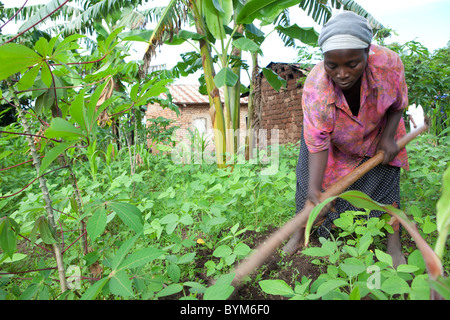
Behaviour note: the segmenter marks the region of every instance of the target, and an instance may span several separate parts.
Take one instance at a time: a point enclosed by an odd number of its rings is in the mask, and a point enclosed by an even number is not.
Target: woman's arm
[[[309,153],[309,179],[307,200],[311,201],[312,203],[316,205],[320,203],[319,199],[321,192],[321,188],[323,181],[324,173],[326,168],[328,157],[328,149],[326,150],[315,153]]]
[[[383,132],[376,151],[383,150],[384,152],[384,157],[383,164],[386,164],[392,161],[397,155],[400,150],[399,149],[395,140],[395,135],[400,121],[402,116],[403,110],[398,111],[394,111],[390,109],[387,112],[387,121],[386,126]]]

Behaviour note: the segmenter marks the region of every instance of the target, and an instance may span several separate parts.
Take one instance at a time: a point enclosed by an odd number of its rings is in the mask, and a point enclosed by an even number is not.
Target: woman
[[[335,16],[324,26],[319,38],[319,44],[324,55],[324,60],[315,66],[306,79],[303,91],[302,102],[304,117],[300,153],[297,168],[297,187],[296,198],[297,212],[303,208],[306,200],[318,205],[320,193],[372,156],[379,150],[384,150],[384,161],[356,182],[349,189],[362,191],[380,203],[399,205],[399,184],[400,168],[408,169],[408,161],[405,149],[399,150],[395,140],[406,134],[402,116],[403,109],[408,105],[407,90],[402,62],[397,54],[385,48],[371,44],[372,30],[366,19],[351,12],[344,12]],[[319,236],[328,237],[334,219],[338,218],[340,213],[349,210],[357,210],[344,200],[338,198],[334,205],[334,210],[328,213],[326,219],[318,229]],[[405,263],[401,250],[399,230],[397,225],[394,234],[387,234],[387,251],[393,258],[395,265]],[[285,250],[292,253],[297,251],[303,233],[299,231],[286,246]],[[371,211],[370,216],[381,216],[382,212]]]

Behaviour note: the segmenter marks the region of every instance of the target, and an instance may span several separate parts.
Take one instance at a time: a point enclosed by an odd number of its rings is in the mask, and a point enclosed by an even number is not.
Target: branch
[[[68,168],[70,166],[67,166],[69,165],[54,169],[45,173],[38,177],[34,179],[28,184],[23,188],[17,192],[9,195],[4,196],[0,196],[0,199],[6,198],[14,196],[23,191],[27,188],[37,180],[43,177],[48,174],[53,172],[64,168]]]
[[[79,62],[67,63],[64,64],[60,63],[54,63],[48,65],[52,66],[69,65],[78,65],[89,64],[99,62],[106,58],[109,53],[107,53],[101,58],[96,60],[90,61]]]
[[[20,9],[7,21],[0,27],[0,30],[13,19],[17,16],[18,12],[19,14],[21,10],[22,11],[28,1],[29,0],[26,0]]]
[[[20,133],[4,131],[0,130],[0,133],[10,134],[26,136],[36,137],[43,138],[57,142],[61,143],[63,141],[61,140],[55,139],[46,137],[41,135],[30,134],[26,133]]]
[[[38,244],[34,243],[28,238],[21,234],[19,234],[20,236],[31,243],[32,243],[43,250],[47,252],[52,252],[52,251]]]
[[[22,35],[29,30],[46,19],[50,16],[55,12],[62,8],[66,3],[70,1],[71,0],[67,0],[63,3],[53,11],[28,28],[2,44],[2,45],[7,43],[11,42],[17,38]]]
[[[78,238],[74,240],[72,244],[71,244],[66,248],[62,251],[62,254],[66,253],[64,252],[66,251],[73,245],[81,238],[87,234],[87,231],[84,231]]]
[[[59,89],[68,89],[80,87],[89,86],[97,84],[105,80],[103,79],[87,84],[80,85],[74,86],[66,86],[56,87],[42,88],[38,88],[30,89],[19,91],[15,91],[14,93],[18,94],[20,93],[27,92],[44,90]],[[50,64],[50,66],[53,66],[53,64]]]
[[[34,161],[31,159],[32,160],[28,160],[24,162],[17,164],[16,165],[5,168],[0,169],[0,171],[3,171],[11,169],[27,163],[30,162]]]

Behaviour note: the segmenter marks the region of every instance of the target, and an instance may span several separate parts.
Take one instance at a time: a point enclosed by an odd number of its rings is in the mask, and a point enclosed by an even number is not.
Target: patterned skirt
[[[400,168],[392,166],[380,164],[373,168],[346,190],[357,190],[366,194],[379,203],[392,205],[395,204],[400,208]],[[296,203],[296,212],[302,210],[305,204],[308,190],[309,171],[308,168],[308,151],[302,133],[299,157],[296,169],[297,182],[295,199]],[[346,211],[357,211],[362,209],[354,207],[347,201],[337,197],[334,207],[334,210],[327,213],[325,221],[317,228],[318,236],[328,238],[335,219],[339,218],[340,214]],[[380,217],[384,212],[374,210],[370,212],[369,217]],[[359,165],[370,159],[366,157],[361,162]]]

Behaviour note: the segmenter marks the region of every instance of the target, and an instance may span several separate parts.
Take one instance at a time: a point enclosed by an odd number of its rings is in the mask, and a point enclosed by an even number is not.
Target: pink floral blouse
[[[357,116],[353,116],[341,90],[326,73],[322,62],[316,65],[305,80],[302,99],[304,116],[304,134],[305,142],[310,153],[315,153],[329,149],[327,166],[322,186],[324,190],[354,169],[365,156],[372,157],[375,153],[383,129],[386,123],[385,113],[390,108],[397,110],[403,110],[408,104],[407,87],[405,82],[403,65],[398,55],[389,49],[375,45],[371,45],[367,65],[362,77],[361,90],[361,106]],[[404,147],[389,165],[409,169],[408,159]],[[396,140],[406,134],[405,126],[402,118],[396,133]]]

